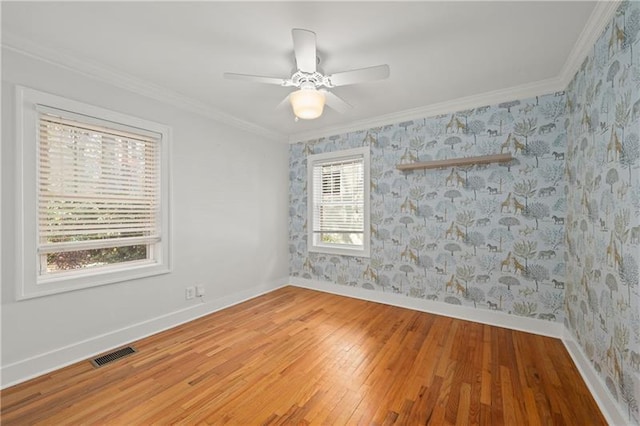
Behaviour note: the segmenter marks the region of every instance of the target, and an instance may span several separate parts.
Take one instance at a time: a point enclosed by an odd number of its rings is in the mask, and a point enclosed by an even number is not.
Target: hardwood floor
[[[2,425],[49,424],[291,424],[443,424],[524,425],[556,424],[595,425],[606,423],[560,340],[293,287],[287,287],[134,343],[139,352],[96,370],[87,360],[2,391]]]

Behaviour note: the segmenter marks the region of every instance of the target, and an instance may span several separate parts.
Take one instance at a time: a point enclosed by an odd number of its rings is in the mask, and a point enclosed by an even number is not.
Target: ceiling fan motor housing
[[[372,67],[340,72],[325,76],[318,68],[321,59],[317,56],[316,36],[313,31],[294,28],[292,32],[296,68],[290,78],[283,78],[231,73],[224,73],[225,78],[251,81],[288,87],[294,87],[299,89],[291,93],[288,97],[297,118],[310,119],[317,118],[322,114],[325,103],[338,112],[344,112],[352,107],[339,97],[326,89],[369,81],[389,78],[389,66],[385,64]]]
[[[286,85],[295,87],[304,88],[309,88],[311,84],[316,89],[323,86],[329,88],[333,87],[329,78],[318,72],[308,73],[299,70],[293,74],[289,80]]]

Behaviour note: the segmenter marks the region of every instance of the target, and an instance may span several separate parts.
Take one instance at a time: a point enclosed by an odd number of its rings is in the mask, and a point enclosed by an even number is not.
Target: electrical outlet
[[[192,287],[187,287],[185,291],[185,299],[188,300],[193,299],[195,296],[195,289],[192,285]]]
[[[203,297],[205,294],[205,289],[204,285],[199,285],[197,286],[196,287],[196,297]]]

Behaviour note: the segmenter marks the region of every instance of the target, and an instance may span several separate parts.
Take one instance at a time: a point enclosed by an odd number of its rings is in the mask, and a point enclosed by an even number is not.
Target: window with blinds
[[[106,265],[145,260],[152,258],[153,245],[160,240],[159,181],[159,139],[135,133],[68,119],[49,112],[41,112],[39,117],[38,184],[38,224],[40,264],[40,275],[69,270],[100,267]]]
[[[364,256],[368,256],[369,240],[368,213],[369,209],[368,174],[369,152],[367,148],[357,149],[309,156],[308,162],[309,172],[309,224],[310,234],[308,239],[310,251]]]
[[[16,296],[19,300],[143,278],[170,272],[170,212],[169,161],[171,128],[162,124],[21,86],[16,86],[16,99],[18,178],[16,188],[18,201],[16,216],[17,231],[16,252]]]

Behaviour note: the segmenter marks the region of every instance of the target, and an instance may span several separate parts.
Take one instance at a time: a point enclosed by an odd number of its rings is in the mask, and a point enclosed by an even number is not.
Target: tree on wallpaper
[[[576,302],[567,305],[568,325],[589,357],[614,398],[624,407],[631,422],[639,423],[638,401],[633,389],[638,389],[638,372],[640,368],[640,325],[638,301],[639,219],[640,209],[633,190],[639,186],[638,161],[640,155],[638,109],[639,101],[640,65],[634,55],[640,29],[640,7],[639,3],[625,2],[620,7],[569,86],[567,91],[569,124],[567,131],[567,154],[575,167],[567,168],[568,217],[567,227],[571,229],[576,247],[568,253],[566,299]],[[583,316],[575,306],[585,306],[588,314]]]
[[[566,137],[557,113],[566,103],[563,93],[543,96],[418,120],[291,145],[290,173],[292,177],[290,218],[292,258],[306,259],[307,269],[292,266],[292,275],[382,291],[392,291],[416,297],[556,321],[562,321],[562,312],[548,300],[551,293],[562,301],[563,289],[553,286],[552,278],[561,283],[564,279],[562,252],[562,222],[552,218],[564,218],[566,209],[565,195],[557,185],[562,176]],[[304,244],[293,244],[293,241],[304,241],[306,233],[305,160],[307,154],[353,148],[368,145],[371,150],[371,209],[372,255],[370,259],[308,253]],[[460,167],[444,170],[401,172],[396,169],[397,164],[430,159],[472,156],[510,151],[516,158],[510,164]],[[541,300],[541,290],[545,290],[546,301]]]
[[[339,285],[356,286],[373,291],[399,293],[409,297],[565,323],[609,391],[633,424],[640,422],[638,395],[640,368],[640,178],[640,65],[637,52],[640,39],[640,3],[624,1],[565,91],[480,107],[290,145],[290,275]],[[308,253],[306,243],[306,155],[343,149],[368,146],[371,152],[371,259]],[[510,152],[515,159],[502,164],[404,172],[395,169],[397,164]]]

